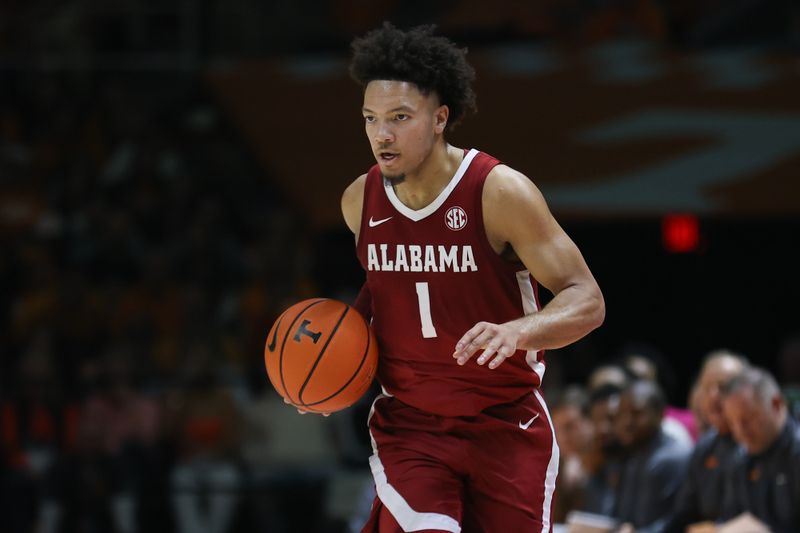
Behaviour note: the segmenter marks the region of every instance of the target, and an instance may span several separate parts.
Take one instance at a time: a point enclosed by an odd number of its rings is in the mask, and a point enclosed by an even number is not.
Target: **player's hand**
[[[483,353],[477,359],[478,365],[483,365],[488,362],[489,369],[495,369],[506,359],[516,352],[520,334],[517,329],[507,324],[497,324],[486,322],[479,322],[474,326],[457,342],[453,356],[459,365],[464,365],[479,350],[483,349]]]
[[[285,398],[283,398],[284,403],[289,405],[293,405],[297,410],[299,414],[303,415],[311,413],[318,414],[322,414],[322,416],[326,417],[330,416],[331,413],[318,413],[304,410],[296,406],[289,401]]]

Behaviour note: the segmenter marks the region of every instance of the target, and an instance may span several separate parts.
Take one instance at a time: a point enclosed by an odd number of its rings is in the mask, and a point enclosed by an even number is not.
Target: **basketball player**
[[[538,189],[528,178],[481,151],[451,146],[445,134],[475,103],[470,85],[475,75],[463,51],[425,26],[405,32],[386,24],[354,42],[351,75],[362,85],[364,126],[377,164],[347,187],[341,202],[345,221],[355,235],[358,257],[365,270],[373,324],[380,346],[379,380],[383,390],[371,409],[369,425],[374,454],[369,459],[378,494],[364,532],[436,531],[461,532],[546,532],[551,530],[550,514],[559,458],[551,420],[538,389],[545,369],[542,350],[571,344],[601,324],[605,315],[602,295],[578,249],[552,217]],[[537,281],[554,294],[552,301],[541,309],[537,298]]]

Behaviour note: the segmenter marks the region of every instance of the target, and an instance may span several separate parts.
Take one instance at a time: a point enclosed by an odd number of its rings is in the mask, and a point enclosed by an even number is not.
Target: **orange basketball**
[[[280,395],[298,408],[311,412],[328,413],[343,409],[355,403],[368,389],[376,372],[378,357],[377,343],[373,331],[359,312],[345,303],[331,299],[318,298],[305,300],[294,304],[280,315],[268,334],[264,354],[267,373],[273,386]]]

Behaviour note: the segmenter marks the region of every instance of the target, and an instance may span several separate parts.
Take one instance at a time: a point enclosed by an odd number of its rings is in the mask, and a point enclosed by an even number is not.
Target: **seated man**
[[[557,523],[564,523],[569,512],[582,506],[585,499],[586,486],[589,477],[601,461],[601,451],[595,444],[593,427],[588,415],[588,399],[584,390],[578,386],[570,386],[560,394],[550,408],[558,445],[560,450],[559,461],[559,476],[553,500],[553,520]]]
[[[743,357],[721,349],[708,355],[702,367],[697,385],[699,410],[701,415],[711,427],[699,440],[690,459],[687,477],[679,492],[675,508],[665,529],[669,533],[683,533],[688,525],[703,522],[715,522],[724,516],[723,505],[726,493],[730,487],[729,477],[731,464],[738,450],[738,446],[731,435],[730,428],[724,416],[720,390],[749,365]]]
[[[619,480],[619,475],[621,448],[614,429],[618,412],[621,389],[611,383],[599,387],[592,391],[589,397],[589,418],[593,427],[594,445],[598,452],[598,461],[590,468],[582,504],[577,509],[590,513],[610,516],[614,509],[616,491]]]
[[[638,533],[647,533],[661,530],[669,516],[677,493],[685,477],[692,446],[666,433],[661,426],[666,402],[658,385],[651,381],[640,380],[632,383],[621,395],[616,431],[625,455],[622,464],[614,514],[614,518],[634,529]]]
[[[745,449],[738,454],[733,471],[730,514],[738,514],[748,512],[769,526],[774,533],[800,532],[800,425],[789,416],[786,403],[774,378],[767,372],[758,368],[749,368],[723,388],[723,399],[724,412],[736,441]]]

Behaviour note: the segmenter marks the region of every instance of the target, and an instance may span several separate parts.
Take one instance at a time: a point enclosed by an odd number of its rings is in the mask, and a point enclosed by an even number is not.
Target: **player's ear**
[[[447,105],[441,105],[435,110],[434,119],[434,127],[435,133],[439,134],[443,133],[446,126],[449,115],[449,109]]]

